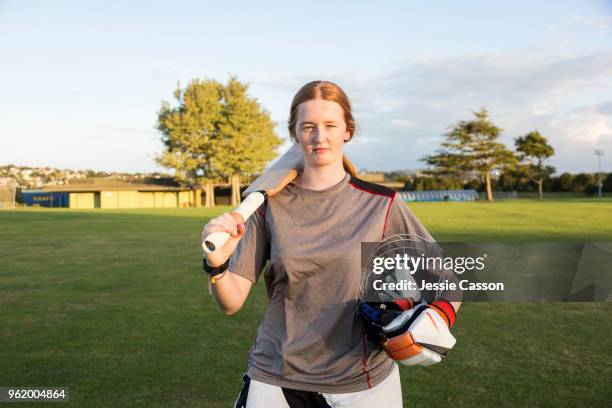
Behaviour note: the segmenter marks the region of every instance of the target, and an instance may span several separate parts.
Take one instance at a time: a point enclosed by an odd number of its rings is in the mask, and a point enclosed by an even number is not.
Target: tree
[[[217,178],[230,179],[233,187],[233,201],[240,195],[234,190],[239,189],[237,178],[240,174],[253,174],[261,172],[266,164],[276,156],[275,148],[283,141],[274,133],[274,125],[268,112],[264,110],[258,101],[248,95],[248,85],[241,83],[236,77],[231,77],[225,85],[211,79],[192,80],[186,88],[182,90],[178,85],[174,95],[178,105],[173,107],[164,100],[158,115],[157,129],[162,133],[164,151],[156,160],[163,166],[175,169],[178,181],[194,183],[199,177],[210,180]]]
[[[561,191],[567,192],[572,191],[572,186],[574,182],[574,175],[570,173],[565,172],[558,178],[560,179]]]
[[[585,194],[589,195],[590,196],[594,195],[598,193],[599,187],[598,183],[588,183],[585,188],[584,190]]]
[[[524,190],[525,184],[524,175],[518,172],[514,169],[502,173],[496,183],[497,188],[503,191],[511,191]]]
[[[442,143],[442,148],[434,155],[428,156],[423,159],[427,164],[434,167],[432,173],[443,176],[458,177],[469,175],[478,175],[485,184],[487,200],[493,201],[491,182],[491,172],[495,170],[505,171],[517,162],[513,152],[507,149],[505,145],[497,141],[502,129],[493,124],[489,119],[487,110],[483,108],[477,112],[473,112],[476,118],[470,121],[460,121],[450,131],[445,134],[446,141]]]
[[[603,185],[602,187],[603,191],[608,192],[612,192],[612,173],[608,173],[602,183]]]
[[[596,177],[592,174],[584,173],[579,173],[574,176],[570,189],[576,193],[582,193],[586,192],[587,186],[590,184],[597,185]]]
[[[554,149],[548,142],[546,138],[541,135],[539,131],[535,130],[515,139],[515,146],[518,153],[518,157],[521,163],[519,169],[532,181],[538,184],[539,199],[543,200],[543,180],[548,177],[556,171],[552,166],[544,166],[545,160],[554,154]]]
[[[543,190],[553,192],[558,192],[562,191],[562,185],[561,187],[560,177],[556,177],[552,176],[544,180]]]

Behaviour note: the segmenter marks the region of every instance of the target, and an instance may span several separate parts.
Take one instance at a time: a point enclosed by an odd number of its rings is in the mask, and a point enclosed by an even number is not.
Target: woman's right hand
[[[215,267],[219,266],[226,262],[235,250],[238,243],[245,231],[245,226],[243,222],[241,222],[241,217],[237,214],[226,212],[212,219],[203,227],[202,238],[203,239],[213,232],[226,232],[230,234],[228,241],[221,247],[212,252],[206,254],[207,261],[210,266]]]

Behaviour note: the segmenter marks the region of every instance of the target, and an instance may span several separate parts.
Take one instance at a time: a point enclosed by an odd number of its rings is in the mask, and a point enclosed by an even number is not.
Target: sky
[[[162,150],[161,136],[154,126],[162,100],[174,103],[172,94],[178,83],[184,86],[193,78],[211,78],[225,83],[231,74],[250,84],[249,91],[270,113],[279,135],[288,141],[286,126],[291,98],[302,85],[316,79],[332,80],[344,89],[352,101],[359,132],[344,151],[358,168],[373,171],[424,169],[423,156],[435,153],[450,126],[472,117],[472,112],[486,106],[493,121],[504,130],[500,140],[513,149],[515,138],[537,128],[556,149],[550,163],[560,172],[597,172],[595,149],[603,149],[602,170],[612,172],[612,1],[524,1],[502,2],[472,1],[388,1],[230,2],[84,1],[0,1],[0,164],[132,172],[171,171],[158,166],[154,159]]]

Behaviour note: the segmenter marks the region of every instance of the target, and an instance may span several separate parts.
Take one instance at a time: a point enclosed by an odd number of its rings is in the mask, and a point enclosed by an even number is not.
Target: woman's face
[[[304,153],[305,159],[309,165],[320,166],[326,166],[342,160],[342,148],[345,142],[350,139],[350,134],[347,130],[343,110],[338,103],[318,98],[301,103],[298,108],[298,113],[296,127],[296,132],[299,143]]]

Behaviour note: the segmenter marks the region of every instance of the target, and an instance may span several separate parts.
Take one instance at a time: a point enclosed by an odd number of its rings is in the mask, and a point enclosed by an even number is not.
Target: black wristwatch
[[[202,263],[203,268],[204,272],[210,276],[211,277],[221,274],[227,270],[228,268],[229,263],[229,259],[223,264],[217,267],[213,267],[208,264],[207,261],[206,257],[204,257]]]

